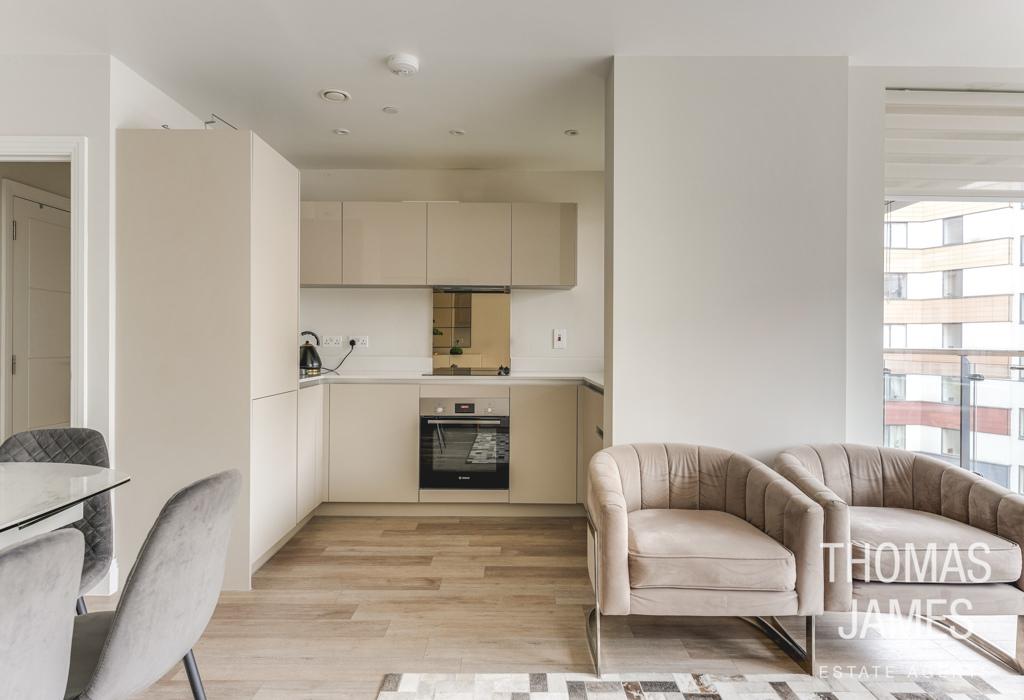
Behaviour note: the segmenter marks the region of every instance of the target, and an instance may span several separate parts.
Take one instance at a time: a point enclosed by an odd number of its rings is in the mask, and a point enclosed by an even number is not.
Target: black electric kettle
[[[300,374],[303,376],[317,376],[320,374],[322,365],[320,357],[316,347],[320,345],[320,339],[318,335],[311,331],[304,331],[299,335],[304,336],[311,336],[316,342],[315,346],[307,340],[299,347],[299,362]]]

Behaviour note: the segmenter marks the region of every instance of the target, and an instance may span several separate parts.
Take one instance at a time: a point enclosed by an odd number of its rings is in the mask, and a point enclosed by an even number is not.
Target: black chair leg
[[[86,604],[83,597],[79,597],[76,602],[76,615],[84,615],[88,613],[87,609]]]
[[[194,656],[193,651],[190,649],[183,659],[183,661],[193,696],[194,700],[206,700],[205,692],[202,681]]]

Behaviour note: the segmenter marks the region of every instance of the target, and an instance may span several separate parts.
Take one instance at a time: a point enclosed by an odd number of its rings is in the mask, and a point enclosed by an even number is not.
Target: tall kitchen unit
[[[224,469],[239,469],[244,479],[228,555],[225,589],[248,590],[251,574],[296,527],[296,449],[299,222],[299,172],[251,131],[213,130],[123,130],[116,133],[116,248],[115,427],[112,436],[117,467],[131,474],[133,483],[116,496],[116,554],[122,581],[132,565],[149,528],[164,502],[179,488]]]

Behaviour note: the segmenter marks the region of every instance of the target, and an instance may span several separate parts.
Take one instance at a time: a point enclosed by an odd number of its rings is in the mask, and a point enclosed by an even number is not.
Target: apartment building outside
[[[1024,208],[1017,202],[889,202],[884,227],[884,315],[885,381],[884,444],[924,453],[957,463],[1009,488],[1024,492],[1024,221]]]

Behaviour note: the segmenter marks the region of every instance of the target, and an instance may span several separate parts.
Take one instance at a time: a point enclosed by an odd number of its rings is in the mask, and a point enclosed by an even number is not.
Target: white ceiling
[[[603,168],[603,94],[608,55],[845,55],[858,65],[1024,66],[1024,1],[1007,0],[621,0],[92,0],[4,0],[0,34],[0,53],[111,53],[200,116],[214,112],[239,125],[252,128],[301,168],[415,168],[599,169]],[[412,78],[393,77],[383,64],[387,54],[410,50],[421,58],[421,74]],[[348,104],[320,102],[317,91],[330,87],[345,89],[354,97]],[[382,114],[384,104],[399,107],[398,115]],[[349,137],[333,136],[333,128],[351,129]],[[453,127],[467,130],[463,138],[448,135]],[[575,138],[562,134],[568,127],[580,130]]]

